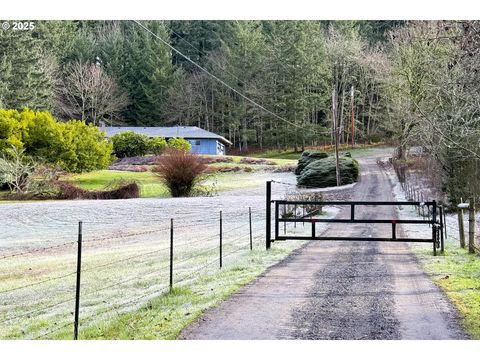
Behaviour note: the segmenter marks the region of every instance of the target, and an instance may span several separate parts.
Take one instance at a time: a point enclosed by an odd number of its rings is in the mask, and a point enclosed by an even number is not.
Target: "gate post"
[[[433,253],[435,257],[437,254],[437,250],[436,252],[437,246],[437,226],[436,222],[437,216],[437,207],[436,202],[437,201],[433,200],[432,211],[432,233],[433,249]]]
[[[173,288],[173,247],[174,233],[174,229],[173,224],[174,220],[175,219],[171,218],[170,225],[170,255],[169,272],[170,270],[169,279],[169,284],[170,292],[172,292]]]
[[[80,291],[81,281],[80,276],[81,278],[82,250],[82,243],[83,233],[82,228],[83,222],[79,220],[78,227],[78,237],[77,260],[76,283],[75,307],[74,318],[74,340],[78,339],[79,316],[80,306]]]
[[[464,220],[463,207],[462,209],[459,205],[462,204],[464,199],[460,198],[460,204],[458,205],[457,205],[458,224],[459,232],[459,239],[461,248],[465,248],[465,241],[464,224]]]
[[[443,255],[444,251],[444,225],[445,227],[444,218],[444,210],[443,206],[438,207],[440,211],[439,215],[440,219],[440,251]]]
[[[271,181],[267,181],[266,184],[266,250],[270,249],[271,245]]]
[[[476,228],[475,221],[475,201],[473,197],[469,199],[469,241],[468,245],[469,253],[475,253],[475,226]]]

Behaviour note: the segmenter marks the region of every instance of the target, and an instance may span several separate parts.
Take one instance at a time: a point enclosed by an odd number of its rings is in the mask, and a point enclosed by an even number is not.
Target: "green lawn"
[[[167,189],[163,186],[158,178],[151,172],[138,172],[120,171],[103,170],[69,176],[68,180],[72,181],[75,185],[87,190],[100,190],[104,188],[113,181],[123,180],[134,181],[140,185],[141,191],[141,197],[167,197],[169,194]]]
[[[440,286],[462,315],[462,325],[472,339],[480,340],[480,256],[473,254],[469,254],[467,250],[460,248],[457,240],[450,238],[446,243],[446,250],[444,256],[433,257],[431,254],[431,249],[419,246],[414,247],[424,269],[432,278],[435,283]]]
[[[136,172],[122,171],[103,170],[75,175],[71,175],[66,179],[71,181],[76,185],[87,190],[99,190],[103,189],[113,181],[124,180],[135,181],[140,185],[141,191],[141,197],[168,197],[169,193],[165,186],[163,186],[157,176],[151,172]],[[217,191],[222,191],[259,186],[265,182],[264,178],[255,175],[256,172],[263,171],[267,168],[275,165],[257,164],[245,164],[240,162],[243,156],[226,156],[233,159],[233,162],[214,163],[209,165],[213,167],[238,167],[242,169],[250,168],[253,172],[238,172],[224,173],[218,172],[209,177],[210,178],[203,183]],[[296,161],[285,159],[275,159],[275,161],[276,166],[296,164]]]
[[[133,172],[123,171],[101,170],[88,173],[69,176],[68,180],[80,187],[87,190],[99,190],[104,189],[107,185],[113,181],[124,180],[128,180],[135,181],[140,184],[141,192],[141,197],[168,197],[170,192],[163,186],[158,178],[151,172]],[[265,178],[257,175],[258,173],[253,172],[249,173],[243,172],[234,172],[230,173],[216,173],[203,183],[211,188],[215,191],[223,191],[260,186],[265,183]]]

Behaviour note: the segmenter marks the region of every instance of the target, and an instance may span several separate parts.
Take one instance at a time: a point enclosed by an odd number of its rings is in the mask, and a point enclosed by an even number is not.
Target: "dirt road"
[[[461,339],[466,337],[459,326],[457,312],[441,292],[422,271],[408,245],[403,243],[345,242],[317,242],[309,243],[275,266],[216,308],[208,311],[196,322],[182,332],[179,338],[188,339]],[[355,188],[353,199],[358,200],[393,200],[391,186],[386,176],[378,166],[374,158],[363,158],[361,162],[362,169],[360,182]],[[352,225],[339,224],[330,226],[326,231],[341,236],[390,236],[391,227],[356,224]],[[360,207],[355,211],[359,218],[395,218],[395,209],[387,207]],[[345,217],[348,209],[342,209],[338,216]]]

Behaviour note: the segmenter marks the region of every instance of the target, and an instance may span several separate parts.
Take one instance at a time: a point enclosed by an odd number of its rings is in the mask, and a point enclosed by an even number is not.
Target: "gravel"
[[[196,322],[182,332],[179,338],[188,339],[461,339],[466,337],[459,325],[459,315],[443,294],[423,272],[407,243],[384,243],[349,241],[311,241],[283,261],[267,270],[260,278],[245,287],[218,307],[208,311]],[[392,188],[385,173],[376,165],[376,158],[361,158],[361,180],[353,189],[352,198],[356,200],[393,200]],[[325,232],[339,236],[390,236],[391,226],[363,224],[332,224]],[[359,207],[356,211],[357,218],[396,218],[396,209],[389,207]],[[347,217],[349,209],[339,211],[338,217]]]

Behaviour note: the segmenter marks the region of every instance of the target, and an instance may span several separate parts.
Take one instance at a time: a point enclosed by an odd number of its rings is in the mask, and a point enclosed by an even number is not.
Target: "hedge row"
[[[150,138],[144,135],[131,131],[125,131],[114,135],[111,139],[115,155],[120,158],[142,156],[149,154],[160,155],[165,151],[167,147],[186,151],[190,151],[191,145],[188,141],[182,138],[171,138],[167,141],[163,138]]]

